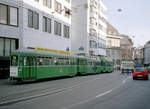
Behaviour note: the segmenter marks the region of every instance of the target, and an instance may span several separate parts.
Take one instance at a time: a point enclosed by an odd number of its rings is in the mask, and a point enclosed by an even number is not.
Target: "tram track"
[[[50,91],[51,87],[47,87],[34,89],[33,90],[25,91],[17,93],[12,94],[5,96],[1,96],[0,99],[0,106],[7,105],[8,105],[19,102],[28,100],[36,98],[45,96],[55,94],[69,90],[70,90],[83,84],[87,84],[86,83],[94,81],[100,79],[100,77],[90,80],[82,81],[74,82],[74,85],[66,87],[67,88],[56,89],[55,91],[55,89]]]
[[[45,96],[50,95],[58,94],[59,93],[63,93],[63,92],[72,90],[72,89],[88,83],[91,82],[104,78],[105,77],[98,76],[100,77],[97,77],[93,79],[86,78],[85,81],[81,76],[81,79],[80,80],[76,80],[76,81],[68,85],[68,86],[56,88],[57,87],[53,88],[55,87],[52,88],[51,86],[41,88],[31,89],[33,90],[24,91],[16,93],[10,94],[6,96],[1,96],[0,99],[0,106],[8,105],[23,101],[29,100]]]

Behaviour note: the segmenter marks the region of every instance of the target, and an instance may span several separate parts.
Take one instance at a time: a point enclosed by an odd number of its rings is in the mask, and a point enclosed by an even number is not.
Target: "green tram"
[[[101,72],[105,72],[103,73],[108,72],[109,73],[114,71],[114,67],[113,60],[112,59],[107,57],[108,58],[102,58],[101,61]]]
[[[69,55],[54,54],[39,52],[37,52],[33,50],[17,50],[13,52],[12,51],[10,58],[10,80],[25,81],[37,80],[41,79],[52,78],[61,77],[65,77],[67,76],[72,77],[78,75],[82,75],[95,74],[103,72],[111,72],[114,70],[112,69],[110,70],[105,68],[107,65],[112,67],[113,69],[113,65],[108,62],[108,59],[106,62],[106,59],[98,60],[94,59],[90,59],[86,57],[75,56]]]

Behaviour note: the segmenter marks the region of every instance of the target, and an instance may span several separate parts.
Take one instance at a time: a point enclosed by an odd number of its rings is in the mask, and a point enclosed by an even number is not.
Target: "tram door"
[[[74,74],[74,69],[75,71],[74,66],[74,62],[73,64],[74,59],[70,59],[69,65],[70,63],[69,67],[70,65],[69,69],[71,69],[69,71],[72,77]]]
[[[35,57],[29,56],[28,57],[24,57],[24,64],[23,73],[24,79],[35,79],[36,77],[36,70],[37,72],[36,68],[37,70],[36,65],[36,61]]]
[[[9,76],[9,64],[10,64],[9,60],[0,60],[0,79],[8,78]]]

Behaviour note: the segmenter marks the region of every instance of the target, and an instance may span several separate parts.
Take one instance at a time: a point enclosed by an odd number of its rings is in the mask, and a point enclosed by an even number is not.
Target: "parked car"
[[[133,81],[134,80],[138,78],[142,78],[146,80],[150,79],[149,78],[148,73],[146,69],[142,67],[138,68],[135,68],[133,74],[132,73],[133,77]]]

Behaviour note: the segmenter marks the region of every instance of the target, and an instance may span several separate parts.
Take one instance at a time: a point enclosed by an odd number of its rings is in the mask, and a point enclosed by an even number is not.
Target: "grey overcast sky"
[[[135,46],[143,45],[148,41],[150,40],[150,0],[102,0],[105,5],[106,6],[108,10],[107,11],[107,19],[120,33],[121,34],[125,34],[131,36],[135,36],[133,37],[135,38],[131,37],[133,40]],[[122,10],[121,12],[116,11],[119,9],[123,9]]]

